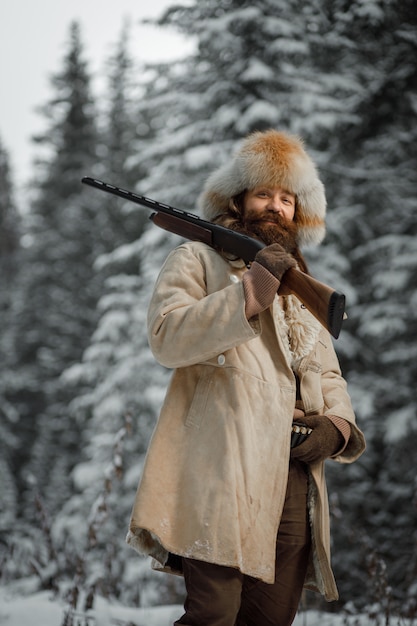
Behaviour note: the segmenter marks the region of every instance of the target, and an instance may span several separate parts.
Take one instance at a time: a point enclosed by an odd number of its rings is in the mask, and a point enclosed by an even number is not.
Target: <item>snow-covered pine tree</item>
[[[17,510],[18,488],[15,478],[14,454],[18,445],[17,436],[13,433],[18,419],[18,413],[9,399],[10,384],[13,376],[11,369],[11,354],[8,333],[8,328],[10,317],[10,297],[19,268],[20,234],[20,218],[15,204],[11,170],[8,152],[0,138],[0,311],[2,322],[0,332],[0,352],[2,356],[0,364],[0,498],[1,505],[0,520],[0,535],[2,542],[13,527],[16,521]]]
[[[165,201],[195,211],[195,201],[207,172],[226,159],[238,140],[251,131],[274,127],[302,133],[309,141],[310,148],[319,147],[323,137],[343,112],[338,98],[332,97],[325,75],[314,72],[314,58],[311,54],[311,42],[316,41],[310,32],[312,20],[309,9],[297,0],[272,2],[266,0],[255,3],[225,0],[214,4],[207,1],[169,8],[158,22],[161,26],[175,28],[194,40],[197,51],[183,62],[155,67],[155,77],[139,110],[152,112],[152,124],[158,131],[159,141],[137,155],[137,163],[147,160],[152,175],[138,187],[145,192],[162,194]],[[160,190],[160,179],[165,181],[164,189]]]
[[[78,24],[73,23],[62,68],[52,79],[53,95],[43,110],[48,129],[36,139],[43,151],[38,163],[36,178],[31,187],[33,201],[24,222],[26,244],[20,274],[13,293],[11,325],[8,331],[13,351],[15,372],[12,402],[20,416],[20,464],[17,470],[22,479],[20,484],[22,513],[33,524],[33,495],[31,481],[25,483],[22,474],[31,475],[52,508],[67,497],[68,471],[78,454],[78,428],[74,421],[67,417],[66,406],[68,400],[59,379],[62,372],[67,366],[79,359],[95,325],[97,316],[95,309],[100,287],[93,265],[96,250],[101,236],[95,222],[95,210],[84,195],[80,180],[85,171],[91,171],[96,161],[97,136],[93,102],[90,90],[90,79],[83,56],[83,48]],[[65,458],[66,471],[55,472],[55,463]],[[52,480],[55,486],[48,493]]]
[[[143,68],[132,58],[129,48],[130,40],[129,24],[125,21],[122,26],[120,35],[106,63],[107,81],[105,91],[106,96],[101,113],[101,140],[97,168],[101,178],[120,187],[131,189],[136,185],[138,176],[143,176],[146,171],[132,171],[130,163],[137,149],[138,128],[143,130],[143,125],[137,115],[137,100],[142,97],[143,88],[137,78],[143,72]],[[138,239],[147,220],[147,215],[130,203],[124,204],[113,197],[103,194],[99,197],[101,208],[97,215],[103,242],[103,253],[112,252],[116,247]],[[136,261],[131,271],[137,272]]]
[[[350,261],[349,282],[355,286],[356,293],[348,308],[349,319],[341,336],[345,367],[359,420],[367,435],[369,449],[359,462],[336,475],[330,484],[337,489],[343,517],[335,521],[335,565],[343,586],[344,598],[363,598],[363,589],[374,584],[366,565],[373,550],[387,566],[387,579],[392,589],[393,601],[405,612],[415,582],[417,555],[415,539],[416,511],[413,501],[416,487],[411,461],[417,442],[417,431],[415,419],[416,342],[417,322],[415,309],[417,268],[415,174],[417,166],[416,137],[416,110],[417,75],[414,60],[416,52],[416,13],[412,1],[378,2],[328,2],[327,9],[340,44],[339,53],[355,87],[348,102],[351,116],[333,142],[332,153],[334,157],[327,167],[328,178],[335,181],[334,210],[329,216],[338,246]]]
[[[97,593],[121,596],[130,603],[151,603],[157,601],[159,594],[164,594],[166,601],[178,601],[176,589],[178,581],[162,580],[156,593],[152,573],[145,571],[137,577],[138,558],[124,543],[134,491],[139,478],[144,456],[168,376],[166,371],[164,384],[154,378],[155,366],[143,330],[146,326],[146,310],[142,288],[147,256],[166,235],[152,227],[150,232],[151,242],[147,245],[146,237],[138,238],[149,215],[147,211],[115,197],[98,194],[97,198],[111,218],[113,250],[107,249],[96,259],[95,270],[106,277],[98,304],[99,322],[80,363],[74,365],[64,372],[62,380],[68,390],[72,389],[74,398],[69,407],[70,413],[82,427],[80,441],[81,459],[72,472],[73,495],[61,509],[55,520],[52,533],[66,555],[77,554],[83,562],[84,574],[81,585],[93,584]],[[140,169],[128,167],[133,147],[138,150],[154,131],[143,119],[131,111],[132,91],[137,88],[142,98],[143,85],[134,85],[131,76],[132,63],[128,54],[124,27],[116,53],[110,60],[108,93],[110,97],[104,112],[101,139],[105,148],[99,165],[101,177],[120,186],[133,189],[137,178],[146,176],[146,161]],[[88,548],[87,525],[92,505],[102,492],[103,481],[109,486],[106,498],[107,518],[97,533],[93,551]],[[135,439],[125,438],[123,464],[117,476],[111,471],[115,442],[126,419],[133,419]],[[157,268],[152,264],[152,279],[155,280]],[[99,563],[108,563],[108,568],[100,567]],[[140,415],[140,428],[136,423]]]
[[[16,273],[17,267],[16,253],[19,249],[20,245],[20,216],[15,205],[11,166],[8,152],[0,137],[0,246],[1,276],[3,280]],[[5,289],[2,289],[1,296],[2,298],[6,296]]]

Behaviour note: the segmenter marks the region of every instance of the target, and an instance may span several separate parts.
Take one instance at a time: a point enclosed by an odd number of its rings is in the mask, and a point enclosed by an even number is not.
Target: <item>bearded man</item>
[[[181,244],[168,256],[156,284],[148,313],[149,343],[157,361],[175,370],[151,441],[133,509],[127,542],[138,551],[153,557],[154,567],[184,576],[186,589],[185,614],[174,623],[191,626],[288,626],[294,621],[303,587],[321,592],[329,601],[339,597],[330,562],[329,511],[323,464],[328,458],[347,464],[358,458],[365,448],[363,433],[359,430],[330,336],[298,299],[279,288],[283,274],[292,266],[307,271],[300,246],[320,243],[324,236],[326,203],[323,185],[299,137],[273,130],[251,134],[229,161],[209,177],[199,201],[204,218],[261,239],[266,244],[248,269],[244,262],[197,242]],[[292,449],[290,443],[293,420],[301,418],[312,431],[304,442]]]

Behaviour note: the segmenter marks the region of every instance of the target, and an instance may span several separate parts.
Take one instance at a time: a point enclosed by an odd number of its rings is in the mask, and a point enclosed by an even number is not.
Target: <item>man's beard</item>
[[[270,245],[274,243],[279,243],[289,254],[294,254],[298,251],[297,238],[298,231],[296,223],[282,218],[278,213],[272,217],[268,217],[268,222],[265,218],[247,218],[244,222],[244,226],[246,231],[262,240],[266,245]],[[270,219],[274,219],[274,223],[271,223]]]

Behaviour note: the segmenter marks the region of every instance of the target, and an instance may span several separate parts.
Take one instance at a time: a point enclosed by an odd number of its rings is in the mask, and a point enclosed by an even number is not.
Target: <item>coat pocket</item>
[[[188,427],[194,427],[199,428],[201,425],[205,414],[212,381],[212,376],[211,372],[206,372],[201,375],[196,386],[192,402],[185,421],[185,425]]]
[[[304,409],[306,414],[319,413],[323,410],[324,401],[321,384],[321,380],[322,366],[318,361],[310,360],[303,369],[299,371],[301,397]]]

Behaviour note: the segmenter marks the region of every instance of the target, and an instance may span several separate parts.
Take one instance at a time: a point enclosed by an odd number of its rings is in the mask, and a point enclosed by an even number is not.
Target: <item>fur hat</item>
[[[282,187],[296,196],[296,211],[294,220],[298,227],[298,245],[320,244],[325,234],[325,224],[326,202],[324,187],[318,176],[315,165],[304,149],[302,140],[296,136],[286,133],[272,130],[261,132],[254,132],[245,139],[231,160],[210,175],[199,198],[199,207],[204,218],[210,221],[227,211],[230,199],[247,189],[263,186]]]

